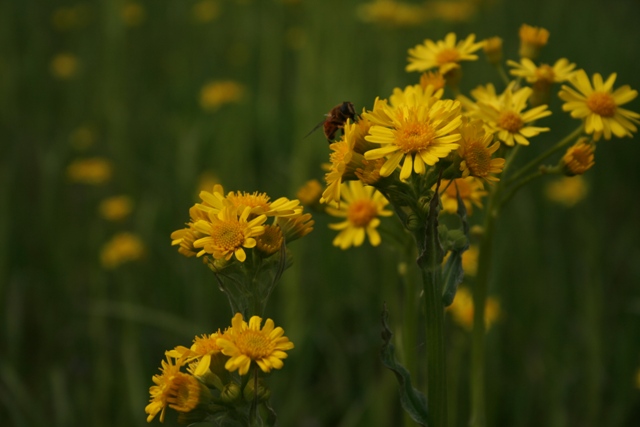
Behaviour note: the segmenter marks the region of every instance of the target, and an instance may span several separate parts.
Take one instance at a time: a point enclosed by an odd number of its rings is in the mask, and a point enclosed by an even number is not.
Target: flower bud
[[[256,398],[257,398],[258,402],[262,402],[267,400],[270,398],[271,392],[261,379],[258,380],[257,385],[257,393],[255,390],[254,384],[254,380],[250,379],[245,387],[243,391],[243,396],[245,400],[249,402]]]
[[[221,400],[226,403],[233,403],[237,401],[241,398],[242,392],[240,386],[234,382],[225,385],[222,390],[220,396]]]

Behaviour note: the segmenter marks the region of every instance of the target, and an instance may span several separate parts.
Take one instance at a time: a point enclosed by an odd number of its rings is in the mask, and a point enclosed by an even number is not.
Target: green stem
[[[511,184],[521,177],[528,173],[539,165],[543,161],[547,158],[571,143],[582,133],[583,129],[583,125],[581,124],[571,133],[552,147],[538,156],[528,163],[523,167],[512,177],[507,181],[507,184]]]
[[[427,265],[422,267],[423,282],[426,316],[427,375],[427,383],[430,427],[447,427],[447,402],[445,350],[444,333],[444,309],[442,301],[442,286],[440,269]]]

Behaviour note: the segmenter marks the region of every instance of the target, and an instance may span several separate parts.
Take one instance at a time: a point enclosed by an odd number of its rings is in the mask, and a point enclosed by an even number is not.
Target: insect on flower
[[[335,139],[335,136],[338,130],[343,130],[345,122],[349,119],[354,120],[357,115],[353,105],[351,102],[346,101],[331,109],[325,116],[327,117],[312,129],[305,137],[308,136],[321,126],[323,127],[323,130],[326,137],[330,142]]]

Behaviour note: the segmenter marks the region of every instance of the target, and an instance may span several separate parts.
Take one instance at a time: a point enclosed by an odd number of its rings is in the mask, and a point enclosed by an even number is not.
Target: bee
[[[326,118],[312,129],[305,137],[310,135],[322,125],[325,136],[329,142],[334,141],[337,131],[341,129],[344,133],[344,125],[348,119],[354,120],[357,116],[353,104],[350,102],[346,101],[331,109],[326,115]]]

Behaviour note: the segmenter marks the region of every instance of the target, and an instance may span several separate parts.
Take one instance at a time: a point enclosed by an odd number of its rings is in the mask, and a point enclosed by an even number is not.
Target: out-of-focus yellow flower
[[[520,46],[519,55],[524,58],[535,59],[539,54],[540,49],[547,44],[549,36],[549,31],[541,27],[535,27],[523,24],[519,30]]]
[[[201,173],[199,178],[198,189],[198,195],[203,191],[211,191],[215,185],[221,184],[219,178],[211,171],[205,171]]]
[[[423,23],[428,19],[428,15],[424,6],[401,2],[393,0],[375,0],[374,2],[359,5],[357,11],[357,15],[362,21],[392,27],[406,27],[419,25]]]
[[[146,18],[146,12],[142,5],[138,3],[131,2],[127,2],[122,6],[121,13],[121,17],[125,25],[132,27],[138,26],[142,24]]]
[[[92,126],[85,125],[80,127],[79,127],[72,131],[69,137],[70,142],[73,148],[80,150],[85,150],[90,147],[94,145],[96,138],[95,131]]]
[[[201,23],[207,23],[212,21],[219,17],[220,11],[219,3],[214,0],[201,0],[193,5],[192,10],[192,16],[195,21]]]
[[[617,77],[616,73],[611,74],[605,82],[599,72],[593,75],[593,86],[584,70],[578,70],[569,81],[576,89],[563,85],[558,97],[565,101],[562,107],[563,111],[568,111],[575,118],[584,120],[586,134],[594,134],[594,139],[598,140],[603,135],[606,140],[611,139],[612,135],[621,138],[626,136],[631,137],[633,132],[637,132],[636,124],[640,123],[640,114],[619,107],[636,98],[638,94],[637,90],[632,90],[627,84],[613,91],[613,86]]]
[[[86,26],[89,20],[90,12],[88,5],[84,4],[79,4],[69,7],[63,7],[56,9],[52,15],[52,24],[55,29],[61,31],[68,31],[80,28]]]
[[[103,246],[100,257],[102,266],[106,269],[114,269],[125,263],[138,260],[145,254],[144,246],[139,237],[134,234],[127,232],[122,232],[117,234]]]
[[[429,86],[433,86],[434,92],[444,88],[446,81],[442,74],[438,71],[433,72],[429,71],[430,72],[425,72],[421,75],[420,80],[420,84],[425,90]]]
[[[462,267],[465,275],[472,276],[472,277],[476,276],[478,264],[479,250],[478,245],[470,245],[468,249],[462,253]]]
[[[471,292],[465,287],[460,287],[456,293],[453,303],[446,310],[452,314],[454,321],[470,332],[473,328],[474,306]],[[501,312],[499,301],[494,298],[489,296],[486,301],[484,315],[486,332],[499,319]]]
[[[457,213],[458,205],[457,198],[458,192],[464,204],[468,215],[473,214],[473,205],[482,209],[482,198],[487,195],[481,180],[470,176],[466,178],[460,178],[456,179],[452,182],[443,179],[440,188],[446,187],[446,189],[441,195],[441,202],[443,207],[443,211],[453,214]]]
[[[478,5],[475,2],[467,0],[449,1],[444,0],[442,1],[431,1],[426,3],[426,14],[433,19],[439,19],[448,22],[462,22],[469,21],[477,12]]]
[[[499,37],[492,37],[487,39],[486,38],[483,48],[483,50],[489,63],[495,65],[499,64],[502,60],[503,52],[503,40]]]
[[[549,103],[549,95],[551,86],[555,83],[567,81],[574,73],[575,64],[571,63],[565,58],[561,58],[552,66],[545,64],[540,64],[538,67],[534,62],[527,58],[522,58],[520,63],[508,59],[507,64],[511,67],[510,74],[519,77],[525,78],[532,87],[534,91],[529,103],[533,106]]]
[[[637,371],[636,376],[636,388],[640,389],[640,367]]]
[[[78,58],[74,55],[70,53],[58,53],[52,60],[50,65],[51,67],[51,71],[54,77],[65,80],[71,79],[77,75],[79,70],[79,62]]]
[[[583,174],[595,164],[594,159],[595,144],[587,142],[588,138],[582,138],[567,150],[561,161],[565,174],[569,176],[579,175]]]
[[[563,177],[548,183],[545,189],[545,194],[548,199],[552,201],[567,207],[572,207],[587,196],[588,188],[586,182],[581,175],[578,175],[573,177]]]
[[[129,196],[123,195],[110,197],[104,200],[100,203],[99,208],[100,215],[105,219],[109,221],[117,221],[126,218],[131,212],[133,208],[133,201]]]
[[[313,179],[306,182],[297,192],[296,197],[300,201],[302,205],[307,206],[315,206],[319,205],[321,196],[324,189],[321,183],[317,179]]]
[[[377,229],[380,223],[379,216],[392,216],[393,212],[384,210],[389,203],[383,195],[372,187],[363,185],[360,181],[350,181],[342,185],[341,195],[343,200],[338,208],[331,206],[327,207],[327,213],[333,216],[344,218],[344,222],[329,224],[330,229],[341,231],[333,241],[333,245],[345,250],[353,246],[361,246],[367,235],[372,246],[378,246],[382,241]]]
[[[230,103],[238,103],[243,97],[246,90],[244,85],[234,81],[212,81],[203,86],[200,92],[200,104],[203,109],[213,111],[219,109],[222,105]]]
[[[476,60],[479,58],[473,53],[483,47],[484,41],[479,42],[475,42],[475,34],[470,34],[466,39],[456,42],[457,38],[455,33],[452,32],[447,34],[444,40],[440,40],[434,43],[431,39],[425,40],[423,44],[418,45],[413,48],[409,49],[409,63],[406,67],[406,71],[425,71],[435,68],[439,68],[439,72],[444,75],[451,71],[460,67],[460,61],[467,61]]]
[[[96,157],[92,158],[79,159],[72,162],[67,168],[67,176],[71,181],[79,183],[95,185],[101,184],[110,181],[112,174],[112,168],[111,164],[107,159]]]

